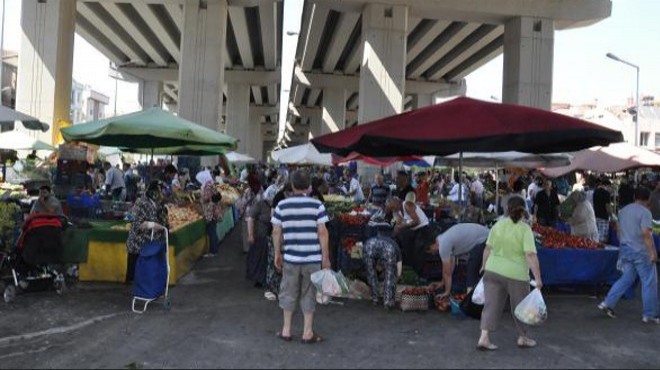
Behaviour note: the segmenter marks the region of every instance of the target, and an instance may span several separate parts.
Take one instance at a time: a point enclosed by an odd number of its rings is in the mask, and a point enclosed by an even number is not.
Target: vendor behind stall
[[[106,192],[112,195],[112,200],[117,201],[124,200],[126,196],[125,189],[125,184],[123,174],[120,169],[111,165],[109,161],[104,163],[105,175],[105,180]]]
[[[54,214],[62,216],[64,215],[60,201],[55,197],[51,195],[51,188],[47,185],[42,185],[39,190],[39,197],[32,207],[30,214],[40,214],[45,213],[50,214]]]
[[[376,306],[379,302],[379,271],[384,274],[383,290],[384,306],[389,309],[393,308],[395,304],[396,283],[402,272],[402,258],[401,251],[395,240],[388,237],[379,236],[368,239],[365,243],[363,250],[363,259],[366,266],[368,281],[371,288],[371,293],[372,303]]]
[[[473,223],[461,223],[453,226],[443,233],[437,236],[436,240],[429,248],[429,252],[438,252],[442,261],[442,274],[443,278],[441,282],[436,284],[436,288],[444,287],[444,292],[441,296],[448,296],[451,294],[452,282],[452,278],[455,266],[455,258],[462,255],[469,254],[467,270],[467,280],[466,285],[470,291],[477,283],[479,279],[479,271],[481,267],[485,245],[489,233],[489,229],[481,224]]]
[[[397,198],[392,198],[388,203],[388,211],[392,211],[396,224],[392,236],[395,238],[402,250],[402,259],[404,264],[411,266],[418,275],[422,275],[426,251],[427,247],[431,244],[434,236],[430,227],[428,218],[419,206],[415,202],[415,192],[410,192],[406,195],[404,203]]]

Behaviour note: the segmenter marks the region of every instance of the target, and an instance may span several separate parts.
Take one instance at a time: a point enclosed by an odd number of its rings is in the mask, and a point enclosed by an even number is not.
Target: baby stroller
[[[35,214],[26,218],[21,230],[21,233],[12,251],[1,256],[0,265],[0,280],[4,286],[3,293],[4,300],[8,303],[14,300],[17,293],[47,290],[53,288],[59,296],[65,291],[66,285],[62,260],[62,231],[71,224],[66,217],[53,214]]]
[[[166,310],[170,310],[171,302],[169,298],[169,283],[170,269],[168,248],[169,244],[168,230],[159,224],[154,224],[151,226],[152,232],[151,241],[142,247],[135,267],[134,286],[134,297],[132,303],[132,311],[141,314],[146,312],[148,304],[162,297],[164,298],[163,305]],[[165,243],[153,239],[155,228],[163,228],[165,236]],[[136,308],[136,302],[142,302],[142,308]]]

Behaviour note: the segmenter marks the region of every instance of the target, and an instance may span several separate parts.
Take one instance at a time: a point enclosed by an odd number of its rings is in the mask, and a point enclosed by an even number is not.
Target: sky
[[[656,21],[660,13],[660,0],[613,0],[611,17],[589,27],[555,32],[553,84],[553,102],[571,103],[575,104],[599,102],[608,105],[620,105],[635,94],[635,69],[605,57],[608,52],[640,66],[640,95],[654,95],[660,100],[660,49],[657,42],[660,31],[660,22]],[[108,60],[77,34],[75,41],[73,78],[110,97],[109,114],[114,111],[115,80],[108,76]],[[467,96],[485,100],[500,100],[502,83],[502,57],[500,56],[467,77]],[[286,31],[299,32],[300,24],[300,13],[303,0],[285,0],[282,72],[284,81],[291,81],[292,59],[295,54],[297,36],[288,36]],[[20,0],[6,0],[4,49],[20,51]],[[138,84],[120,81],[117,85],[117,113],[136,111],[140,109],[137,99]],[[283,83],[282,100],[286,102],[286,87]],[[281,112],[286,108],[283,104]]]

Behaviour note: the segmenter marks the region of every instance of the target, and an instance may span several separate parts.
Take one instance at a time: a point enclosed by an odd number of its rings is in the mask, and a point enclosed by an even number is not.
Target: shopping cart
[[[169,296],[169,288],[170,268],[168,248],[169,244],[168,230],[164,226],[154,223],[151,229],[151,241],[142,248],[135,267],[134,286],[134,295],[132,303],[132,311],[141,314],[147,311],[148,304],[161,298],[164,308],[168,311],[171,307],[171,302]],[[154,232],[156,228],[163,228],[165,236],[165,243],[153,240]],[[137,302],[141,303],[141,308],[136,308]]]

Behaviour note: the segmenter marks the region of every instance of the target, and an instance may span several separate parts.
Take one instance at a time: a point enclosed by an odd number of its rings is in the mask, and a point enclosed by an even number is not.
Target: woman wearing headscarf
[[[250,246],[248,239],[248,227],[247,222],[251,208],[257,200],[263,191],[262,187],[257,174],[255,171],[249,171],[247,178],[248,187],[244,191],[241,201],[241,214],[244,220],[242,226],[243,248],[243,252],[247,254],[249,252]]]
[[[206,221],[206,229],[209,240],[209,253],[205,256],[210,257],[217,256],[219,251],[219,239],[217,233],[217,223],[222,220],[222,215],[223,213],[221,201],[221,195],[215,187],[215,184],[211,173],[208,169],[200,172],[196,175],[196,179],[200,184],[202,188],[201,193],[201,202],[203,214]]]
[[[272,224],[270,223],[272,198],[267,198],[265,193],[258,196],[253,205],[251,206],[246,218],[247,224],[249,249],[246,262],[246,278],[254,282],[256,287],[261,287],[266,285],[266,278],[268,259],[268,247],[269,237],[272,231]]]
[[[568,222],[571,228],[571,234],[596,241],[599,241],[599,234],[594,209],[590,202],[587,199],[586,193],[582,191],[574,191],[570,196],[575,203],[575,207],[571,216],[568,220]]]
[[[132,219],[127,241],[128,258],[127,262],[126,283],[133,282],[135,270],[135,265],[141,249],[146,243],[152,240],[164,241],[166,232],[169,227],[167,209],[164,205],[163,186],[162,182],[158,180],[154,180],[149,184],[144,195],[137,199],[133,207],[130,212]]]
[[[402,269],[402,259],[401,252],[397,243],[394,239],[383,236],[377,236],[369,239],[365,242],[363,252],[363,260],[366,267],[368,280],[371,290],[371,294],[372,304],[377,305],[379,302],[379,281],[383,280],[383,301],[385,308],[392,309],[395,304],[396,282],[401,275]],[[379,279],[379,275],[384,275],[382,279]]]

